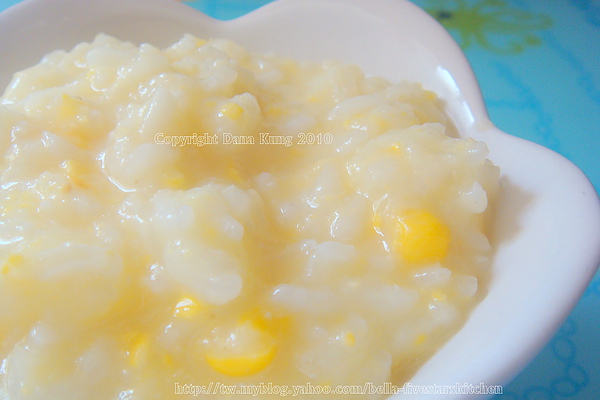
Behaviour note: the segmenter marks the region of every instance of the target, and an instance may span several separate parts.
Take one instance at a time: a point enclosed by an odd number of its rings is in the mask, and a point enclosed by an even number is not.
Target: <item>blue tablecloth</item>
[[[600,151],[600,2],[596,0],[415,0],[416,4],[425,9],[442,22],[461,45],[472,65],[481,85],[491,118],[498,127],[506,132],[538,143],[566,156],[584,171],[599,191],[600,187],[600,169],[597,158]],[[552,340],[532,363],[511,383],[505,387],[502,399],[521,400],[600,400],[600,275],[597,275],[572,313]],[[269,2],[269,0],[196,0],[184,2],[218,19],[233,19]],[[0,0],[1,11],[19,0]]]

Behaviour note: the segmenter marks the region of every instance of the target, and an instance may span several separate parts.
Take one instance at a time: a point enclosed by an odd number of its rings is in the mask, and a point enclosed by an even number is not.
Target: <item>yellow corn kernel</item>
[[[130,340],[131,346],[129,352],[129,361],[130,365],[137,366],[147,363],[148,361],[150,346],[150,342],[148,334],[142,333],[138,333],[136,334],[132,334]]]
[[[199,47],[203,46],[203,45],[207,44],[207,41],[203,39],[196,38],[196,46]]]
[[[344,344],[347,346],[354,346],[356,342],[356,339],[354,334],[350,331],[346,331],[344,334],[343,339]]]
[[[234,102],[230,102],[223,105],[220,110],[218,114],[219,117],[225,117],[232,120],[239,120],[241,117],[244,110],[240,105]]]
[[[240,185],[243,181],[241,177],[239,169],[238,169],[232,162],[228,167],[226,171],[227,178],[231,180],[236,184]]]
[[[89,168],[82,163],[74,160],[66,160],[60,167],[65,170],[66,175],[72,183],[84,189],[89,189],[90,185],[86,176],[90,172]]]
[[[197,300],[194,300],[190,297],[182,297],[178,303],[176,304],[173,316],[180,318],[192,318],[198,315],[204,308]]]
[[[88,150],[91,148],[90,139],[91,139],[89,135],[90,131],[86,128],[80,125],[75,125],[69,129],[65,133],[65,137],[71,141],[74,145],[82,149]]]
[[[402,153],[402,147],[397,143],[393,143],[395,144],[390,145],[387,150],[394,153]]]
[[[58,119],[63,123],[64,133],[66,137],[70,139],[77,146],[81,148],[88,149],[89,147],[89,130],[87,126],[89,122],[84,101],[77,97],[71,96],[67,94],[63,94],[61,98],[61,102],[58,114]]]
[[[248,323],[255,327],[259,330],[267,332],[273,337],[277,337],[290,328],[292,323],[291,317],[287,316],[274,318],[265,313],[261,308],[254,308],[241,315],[239,320],[239,324]]]
[[[447,294],[439,290],[436,290],[431,293],[432,298],[437,301],[443,302],[447,300]]]
[[[22,255],[18,254],[10,254],[8,258],[6,263],[3,266],[1,270],[2,274],[6,274],[5,275],[9,273],[11,267],[17,267],[22,264],[24,259]]]
[[[414,210],[408,210],[398,221],[398,230],[397,243],[401,256],[407,261],[413,263],[421,263],[441,261],[447,256],[450,240],[450,232],[447,226],[435,216],[426,210],[418,209]]]
[[[423,333],[422,333],[418,335],[417,336],[414,341],[414,345],[420,345],[424,343],[427,337],[427,335]]]
[[[373,114],[370,116],[370,120],[381,132],[385,132],[390,129],[390,125],[389,120],[380,114]]]
[[[163,363],[169,368],[173,368],[175,364],[173,358],[170,354],[165,354],[163,358]]]
[[[67,120],[72,119],[78,115],[81,111],[81,107],[85,104],[82,100],[76,97],[71,96],[67,94],[63,94],[61,98],[62,101],[59,110],[59,118],[62,120]]]
[[[67,182],[66,184],[61,187],[60,192],[64,194],[66,194],[70,193],[72,189],[72,185],[71,182]]]
[[[265,114],[269,116],[273,116],[275,117],[283,115],[283,110],[279,107],[275,106],[271,106],[266,110]]]
[[[275,343],[275,339],[266,326],[265,321],[255,320],[241,320],[235,328],[225,337],[217,338],[212,347],[205,355],[207,363],[215,370],[223,374],[231,376],[245,376],[255,374],[266,368],[273,360],[277,352],[277,348]]]
[[[18,254],[11,254],[8,258],[8,264],[12,265],[13,266],[18,266],[22,264],[24,260],[24,258],[22,255]]]
[[[186,181],[185,175],[180,171],[175,171],[173,172],[168,174],[165,178],[165,184],[168,188],[173,189],[180,189],[184,188]]]
[[[234,376],[245,376],[254,374],[266,368],[272,361],[276,352],[274,347],[268,347],[261,351],[249,353],[245,355],[226,357],[207,354],[206,359],[210,366],[215,370],[223,374]]]
[[[279,324],[281,321],[276,321],[267,317],[262,309],[257,307],[251,309],[247,311],[241,315],[238,321],[238,326],[241,326],[245,324],[248,324],[253,327],[258,331],[267,332],[271,334]]]

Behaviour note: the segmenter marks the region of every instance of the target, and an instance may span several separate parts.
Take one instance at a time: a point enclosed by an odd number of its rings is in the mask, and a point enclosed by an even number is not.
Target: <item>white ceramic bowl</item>
[[[600,263],[600,204],[597,194],[583,173],[566,159],[538,145],[501,133],[489,120],[478,85],[469,65],[459,47],[438,23],[411,3],[401,0],[280,0],[238,19],[225,22],[215,20],[173,0],[28,0],[0,14],[0,87],[8,83],[13,72],[37,63],[42,55],[57,48],[71,49],[78,42],[90,40],[100,31],[137,43],[147,42],[160,46],[169,45],[186,32],[205,37],[222,37],[232,39],[254,51],[273,52],[299,59],[320,60],[334,58],[360,65],[366,72],[384,76],[393,81],[406,80],[418,81],[442,97],[462,136],[485,141],[491,150],[490,159],[502,169],[502,185],[492,237],[495,253],[493,272],[487,295],[472,313],[465,326],[432,358],[410,380],[413,385],[498,384],[505,384],[523,368],[549,339],[576,303]],[[459,399],[461,395],[430,396],[426,398]]]

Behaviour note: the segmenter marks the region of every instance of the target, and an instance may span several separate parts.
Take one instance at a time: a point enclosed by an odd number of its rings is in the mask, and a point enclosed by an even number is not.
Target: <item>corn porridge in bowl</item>
[[[380,77],[366,75],[356,66],[334,61],[314,63],[251,53],[230,40],[185,36],[164,50],[148,44],[135,45],[101,33],[93,41],[47,55],[39,64],[16,74],[0,100],[2,167],[0,305],[1,370],[7,399],[181,398],[215,382],[231,388],[268,383],[296,390],[295,397],[314,398],[314,386],[335,398],[357,397],[343,386],[380,387],[391,382],[401,385],[463,324],[471,308],[483,297],[490,272],[491,250],[486,229],[500,171],[487,158],[487,146],[472,139],[458,138],[438,96],[413,82],[393,84]],[[231,398],[231,392],[216,390],[212,398]],[[386,393],[373,390],[363,398],[383,398]]]

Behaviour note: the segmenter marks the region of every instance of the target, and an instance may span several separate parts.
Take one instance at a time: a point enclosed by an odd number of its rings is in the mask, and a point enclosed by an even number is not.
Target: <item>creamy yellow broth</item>
[[[313,393],[344,385],[382,385],[390,381],[400,386],[462,323],[481,295],[491,256],[483,222],[498,181],[498,170],[488,160],[485,144],[449,135],[454,130],[435,94],[414,83],[392,84],[381,78],[365,76],[358,67],[334,62],[319,64],[302,63],[269,55],[253,55],[228,40],[202,40],[188,35],[164,50],[145,44],[138,46],[101,34],[92,42],[49,54],[38,65],[16,74],[0,101],[0,362],[0,375],[5,399],[193,399],[204,384],[214,398],[241,398],[222,389],[226,385],[262,385],[261,397],[275,385],[299,385],[296,398],[315,398]],[[348,398],[380,398],[384,394],[339,395]]]

